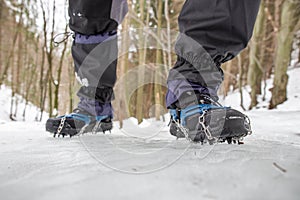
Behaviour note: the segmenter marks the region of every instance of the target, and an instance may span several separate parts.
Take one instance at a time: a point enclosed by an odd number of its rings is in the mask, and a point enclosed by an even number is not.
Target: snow
[[[40,116],[40,111],[36,106],[29,102],[27,106],[26,105],[26,102],[21,96],[17,95],[13,99],[18,101],[18,107],[16,115],[16,120],[19,121],[27,119],[26,120],[26,121],[31,122],[35,121],[36,117],[36,116]],[[12,96],[12,89],[8,88],[1,84],[0,89],[0,124],[2,124],[11,121],[9,117],[10,113]],[[44,113],[43,119],[45,121],[47,117],[47,113]],[[26,111],[25,116],[23,118],[23,114],[25,107],[26,106]],[[14,114],[15,112],[15,105],[14,103],[13,112]]]
[[[300,75],[300,69],[298,68],[293,68],[288,71],[289,78],[288,89],[288,101],[278,106],[279,111],[280,110],[287,111],[291,111],[300,110],[300,79],[299,81]],[[259,104],[253,109],[258,110],[264,110],[264,111],[268,110],[268,108],[269,102],[271,98],[271,94],[270,90],[273,86],[273,82],[272,79],[266,81],[266,96],[264,102],[263,99],[263,94],[258,97]],[[236,91],[235,91],[225,98],[226,99],[221,98],[220,101],[223,105],[231,106],[241,111],[243,110],[240,106],[240,93]],[[251,101],[249,93],[251,91],[249,87],[247,87],[243,89],[244,106],[245,108],[249,108]],[[263,86],[264,88],[264,82],[263,84],[262,88]]]
[[[290,78],[288,89],[288,101],[276,109],[271,111],[263,108],[266,102],[262,102],[255,110],[245,112],[252,120],[254,134],[245,138],[245,145],[234,145],[220,144],[211,146],[207,145],[192,144],[185,140],[176,140],[168,134],[167,122],[157,122],[153,120],[145,120],[139,127],[135,119],[131,118],[125,121],[123,130],[119,130],[117,122],[111,134],[86,135],[72,138],[54,138],[44,130],[44,123],[30,122],[5,122],[0,125],[0,197],[5,200],[16,199],[46,200],[51,199],[124,199],[141,199],[145,200],[162,199],[289,199],[299,199],[300,173],[300,107],[299,103],[300,91],[299,85],[300,69],[289,70]],[[233,93],[223,102],[236,108],[239,104],[237,93]],[[250,101],[245,92],[245,105]],[[4,95],[1,91],[0,98]]]

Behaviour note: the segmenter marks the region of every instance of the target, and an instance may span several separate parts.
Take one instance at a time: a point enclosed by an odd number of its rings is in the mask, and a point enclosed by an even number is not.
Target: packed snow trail
[[[168,133],[168,129],[164,123],[146,120],[138,128],[133,119],[128,119],[125,123],[125,127],[122,131],[116,127],[110,135],[86,135],[81,137],[67,138],[53,138],[50,134],[45,132],[45,123],[23,122],[8,122],[7,113],[9,113],[9,91],[4,88],[0,93],[0,130],[0,198],[4,200],[16,199],[45,200],[61,199],[65,200],[94,199],[116,199],[129,200],[136,199],[140,200],[167,199],[173,200],[178,199],[252,199],[299,199],[300,193],[300,92],[299,80],[300,74],[300,69],[289,70],[290,78],[288,88],[288,101],[271,112],[265,108],[271,93],[267,93],[267,100],[259,104],[255,110],[246,113],[252,121],[253,135],[246,137],[244,145],[234,145],[220,144],[212,146],[208,145],[192,144],[184,140],[176,140]],[[238,108],[239,93],[233,93],[221,103]],[[245,106],[249,105],[249,99],[246,88],[244,94]],[[28,112],[33,120],[35,116],[33,106]],[[270,80],[267,88],[271,87]]]
[[[43,130],[45,125],[41,123],[26,123],[22,122],[1,124],[0,145],[0,193],[1,199],[35,199],[39,200],[56,199],[150,199],[258,199],[298,199],[300,195],[300,131],[299,127],[300,111],[291,112],[273,111],[254,111],[249,113],[254,125],[254,134],[245,139],[245,145],[235,145],[219,144],[214,146],[195,144],[191,144],[184,140],[175,140],[164,130],[156,137],[148,139],[142,139],[126,137],[117,127],[110,135],[88,135],[80,137],[68,138],[53,138]],[[149,130],[153,130],[150,125]]]

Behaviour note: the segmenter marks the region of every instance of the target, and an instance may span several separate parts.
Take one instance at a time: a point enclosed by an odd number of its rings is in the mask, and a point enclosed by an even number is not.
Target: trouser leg
[[[79,107],[82,107],[94,114],[99,114],[97,106],[93,108],[94,106],[99,104],[103,107],[108,107],[103,105],[110,104],[114,97],[113,90],[116,80],[116,72],[118,52],[117,41],[117,28],[124,18],[128,10],[126,0],[69,0],[69,14],[70,18],[69,25],[71,29],[75,32],[75,38],[72,47],[72,54],[74,61],[76,76],[82,86],[77,93],[80,99]]]
[[[118,24],[120,24],[124,18],[128,11],[127,0],[69,0],[69,16],[70,18],[69,25],[72,31],[86,35],[93,35],[113,31],[117,29]]]
[[[82,86],[78,92],[78,96],[96,100],[102,103],[112,102],[111,101],[113,98],[113,89],[116,79],[116,72],[118,51],[117,44],[117,34],[106,33],[105,35],[86,36],[84,35],[76,34],[75,39],[72,46],[72,54],[74,62],[75,67],[76,77]]]
[[[174,67],[170,72],[168,80],[169,91],[167,97],[167,105],[169,106],[178,99],[183,91],[190,90],[199,90],[199,92],[205,91],[212,96],[216,97],[217,91],[223,79],[223,73],[219,65],[234,58],[240,51],[246,47],[252,35],[254,26],[260,3],[260,0],[186,0],[179,17],[179,26],[180,32],[175,49],[178,59]]]

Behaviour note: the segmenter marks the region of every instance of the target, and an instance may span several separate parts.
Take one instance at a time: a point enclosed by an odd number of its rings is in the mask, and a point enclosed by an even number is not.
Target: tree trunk
[[[75,79],[74,72],[73,61],[71,57],[68,57],[67,61],[68,65],[68,74],[69,80],[68,78],[69,82],[68,87],[69,101],[69,105],[68,112],[71,113],[73,111],[75,102],[74,96],[75,86]]]
[[[228,61],[230,62],[225,63],[223,67],[225,76],[224,75],[224,80],[222,85],[223,87],[223,92],[224,98],[227,96],[230,89],[230,86],[232,82],[231,80],[232,78],[230,74],[231,74],[232,64],[233,66],[233,61]]]
[[[59,110],[59,94],[61,81],[62,71],[63,66],[64,62],[65,55],[67,48],[68,40],[65,40],[63,43],[64,46],[63,47],[60,58],[59,63],[59,65],[57,71],[57,75],[56,82],[54,84],[54,110]],[[67,24],[64,31],[67,32],[68,26]]]
[[[13,28],[14,26],[16,27],[16,31],[15,31],[11,47],[11,51],[10,49],[8,57],[6,59],[4,68],[2,74],[0,78],[0,85],[2,85],[3,84],[5,79],[6,79],[9,67],[11,66],[11,62],[14,57],[15,46],[16,44],[20,29],[19,31],[19,24],[15,25],[16,22],[14,20]]]
[[[37,69],[38,63],[37,65],[38,59],[38,57],[36,56],[35,58],[29,59],[27,63],[28,67],[29,75],[27,79],[26,86],[24,90],[25,94],[25,102],[26,100],[25,107],[23,113],[23,119],[25,122],[26,111],[29,100],[30,93],[32,92],[32,86],[34,83],[34,81],[36,81],[34,77],[38,76],[37,75]],[[26,56],[28,53],[28,43],[26,43],[25,48]],[[35,54],[37,55],[38,53],[38,48],[35,48]],[[26,37],[26,41],[28,41],[28,37]],[[34,42],[34,39],[31,39],[32,42]]]
[[[122,77],[122,82],[119,86],[120,94],[120,98],[118,104],[118,119],[120,124],[120,128],[123,128],[123,120],[127,117],[128,117],[127,113],[128,105],[126,94],[127,88],[127,84],[126,75],[128,64],[128,53],[129,45],[128,41],[130,36],[129,33],[129,24],[130,22],[128,18],[124,20],[122,27],[122,38],[121,48],[122,46],[121,53],[123,54],[120,60],[119,59],[120,63],[119,70],[120,68],[120,75],[118,76]]]
[[[43,114],[45,107],[45,100],[46,96],[44,95],[46,90],[46,86],[47,80],[48,75],[44,76],[45,72],[45,56],[47,49],[47,22],[45,10],[42,0],[40,0],[41,8],[43,19],[43,34],[44,38],[43,39],[42,53],[41,57],[42,56],[40,68],[40,78],[39,82],[40,90],[40,103],[39,108],[40,106],[41,114],[39,120],[40,121],[42,121]]]
[[[262,45],[261,41],[263,38],[265,16],[264,11],[265,6],[264,5],[264,0],[263,2],[262,0],[260,9],[258,15],[256,25],[255,24],[253,39],[250,46],[250,56],[249,60],[250,60],[248,75],[248,84],[250,85],[251,89],[250,95],[251,97],[251,103],[249,109],[251,109],[257,105],[258,103],[257,99],[257,95],[261,94],[261,83],[263,75],[263,71],[264,71],[261,65],[261,61],[263,56],[261,55],[263,51],[260,49],[262,49]]]
[[[241,54],[237,56],[238,61],[239,73],[238,84],[240,96],[240,104],[241,108],[245,111],[246,110],[244,106],[243,90],[243,81],[244,69],[242,60],[242,56]]]
[[[277,39],[277,46],[275,58],[275,70],[274,81],[272,91],[272,96],[269,107],[271,109],[276,108],[280,104],[287,100],[287,89],[288,79],[287,70],[289,63],[290,65],[293,38],[295,31],[295,25],[299,21],[300,7],[300,1],[284,1],[282,6],[281,17],[281,28],[279,31]]]
[[[156,60],[155,74],[154,89],[155,109],[155,116],[156,120],[160,120],[161,110],[161,97],[162,93],[161,84],[161,68],[163,61],[162,56],[162,52],[161,47],[159,43],[159,41],[157,41]],[[157,32],[158,38],[161,38],[162,19],[163,9],[163,1],[159,0],[158,2],[157,13]]]
[[[2,32],[3,20],[3,15],[2,17],[3,10],[2,12],[4,4],[3,0],[0,0],[0,35],[2,36]],[[2,38],[1,36],[0,38],[0,75],[2,71]]]
[[[144,85],[140,84],[144,82],[145,76],[144,66],[145,64],[145,57],[146,49],[143,48],[145,43],[144,44],[146,38],[144,35],[143,27],[140,27],[139,34],[139,46],[138,44],[139,52],[139,60],[138,79],[137,86],[138,86],[137,90],[137,94],[136,113],[136,117],[138,121],[138,123],[141,123],[143,119],[144,97],[143,99],[144,93]],[[139,6],[140,6],[139,12],[141,21],[145,21],[144,20],[145,0],[140,0]]]
[[[48,89],[48,103],[49,117],[53,117],[53,91],[52,86],[54,82],[52,71],[53,71],[53,54],[54,46],[52,42],[54,37],[54,32],[56,21],[55,23],[56,5],[56,0],[53,1],[52,14],[51,30],[50,35],[49,41],[47,40],[48,36],[47,26],[48,22],[44,6],[44,3],[40,0],[43,17],[43,24],[44,44],[44,48],[43,46],[46,55],[48,66],[48,68],[46,76],[46,80],[42,81],[46,83],[44,89],[43,87],[44,92]],[[44,108],[45,103],[45,99],[43,99],[42,102],[42,108]],[[46,98],[46,95],[42,97]],[[48,88],[45,87],[47,87],[47,82],[48,84]]]

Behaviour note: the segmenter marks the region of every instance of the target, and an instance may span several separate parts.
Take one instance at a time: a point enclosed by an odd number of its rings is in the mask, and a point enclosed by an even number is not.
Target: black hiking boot
[[[186,138],[194,142],[201,142],[202,144],[205,142],[212,144],[219,142],[223,142],[227,141],[229,144],[234,143],[242,144],[242,139],[252,133],[249,118],[240,112],[229,107],[224,107],[207,95],[193,93],[193,97],[191,97],[190,93],[186,93],[181,98],[174,106],[174,109],[170,109],[171,116],[170,129],[170,133],[177,138]]]
[[[90,132],[94,133],[101,132],[105,133],[106,131],[110,131],[113,127],[111,118],[108,116],[93,116],[87,112],[83,110],[76,108],[71,114],[60,116],[55,118],[51,118],[47,120],[46,125],[46,131],[47,131],[54,134],[54,137],[58,136],[58,137],[62,136],[63,137],[68,136],[73,137],[71,136],[79,135]]]

